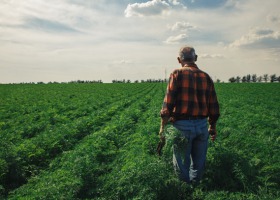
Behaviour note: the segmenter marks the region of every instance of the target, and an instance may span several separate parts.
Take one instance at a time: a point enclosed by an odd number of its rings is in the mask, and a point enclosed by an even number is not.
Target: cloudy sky
[[[194,46],[198,55],[198,66],[209,74],[214,80],[219,79],[227,82],[230,77],[251,74],[275,74],[280,75],[280,27],[279,0],[153,0],[125,0],[119,1],[111,0],[0,0],[0,83],[36,82],[41,81],[45,82],[54,81],[61,82],[75,80],[101,80],[105,82],[110,82],[114,79],[139,80],[151,78],[163,78],[179,66],[176,59],[180,48],[185,45]]]

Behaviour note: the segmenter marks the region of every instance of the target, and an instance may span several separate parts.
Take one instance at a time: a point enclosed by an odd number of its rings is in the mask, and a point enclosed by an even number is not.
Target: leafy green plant
[[[218,123],[218,136],[215,143],[209,143],[206,167],[203,181],[197,188],[193,188],[178,180],[173,170],[171,144],[175,141],[179,145],[187,142],[176,130],[171,128],[167,134],[167,144],[161,157],[156,156],[156,147],[159,140],[158,134],[160,121],[159,112],[162,104],[163,96],[161,83],[145,83],[141,84],[85,84],[0,85],[0,100],[0,198],[17,199],[178,199],[186,200],[191,199],[201,200],[208,199],[279,199],[279,165],[279,133],[280,105],[279,84],[217,84],[216,88],[221,108],[221,117]]]

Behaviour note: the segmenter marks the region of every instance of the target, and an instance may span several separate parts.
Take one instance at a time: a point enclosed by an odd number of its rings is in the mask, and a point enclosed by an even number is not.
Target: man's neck
[[[182,67],[197,67],[195,63],[182,63]]]

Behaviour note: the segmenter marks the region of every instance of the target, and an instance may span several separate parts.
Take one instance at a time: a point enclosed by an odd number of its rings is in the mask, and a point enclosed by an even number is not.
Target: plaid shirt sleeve
[[[216,92],[215,90],[213,81],[211,79],[211,85],[209,93],[208,111],[209,118],[208,120],[210,125],[215,125],[220,115],[219,104],[217,98]]]
[[[177,75],[176,77],[175,73],[171,73],[170,75],[168,84],[166,93],[162,107],[162,108],[160,113],[161,117],[170,117],[172,112],[175,105],[177,90]]]

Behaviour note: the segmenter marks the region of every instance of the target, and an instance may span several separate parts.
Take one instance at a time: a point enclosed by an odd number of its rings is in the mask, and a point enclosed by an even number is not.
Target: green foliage
[[[218,130],[218,137],[215,143],[209,142],[206,167],[203,182],[195,188],[179,181],[172,168],[172,140],[179,138],[171,131],[161,157],[156,156],[156,147],[159,140],[158,135],[160,119],[159,112],[162,104],[164,83],[123,84],[76,84],[0,85],[0,108],[0,199],[19,199],[153,199],[180,199],[184,200],[193,199],[199,200],[222,199],[279,199],[280,156],[279,152],[280,134],[279,130],[280,108],[279,84],[217,84],[216,88],[221,108],[221,117],[217,126]]]

